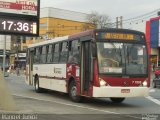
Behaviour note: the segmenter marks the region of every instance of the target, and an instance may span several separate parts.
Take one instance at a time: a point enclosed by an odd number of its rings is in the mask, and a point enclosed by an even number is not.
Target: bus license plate
[[[130,89],[121,89],[121,93],[130,93]]]

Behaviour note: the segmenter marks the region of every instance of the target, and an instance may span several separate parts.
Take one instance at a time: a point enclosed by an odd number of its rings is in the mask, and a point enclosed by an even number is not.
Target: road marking
[[[150,89],[149,92],[151,93],[157,91],[154,89]]]
[[[50,102],[51,102],[63,105],[75,107],[86,109],[94,111],[97,111],[111,114],[122,115],[121,113],[114,112],[103,110],[98,109],[90,107],[88,107],[77,105],[70,104],[61,102],[54,101],[52,100],[48,100],[37,98],[26,96],[14,94],[11,94],[18,97],[20,97],[27,98],[41,101]],[[128,115],[124,115],[123,113],[123,117],[124,116],[132,118],[135,118],[141,120],[141,118],[139,117]]]
[[[155,103],[159,105],[160,105],[160,101],[150,96],[146,97],[146,98]]]
[[[52,100],[48,100],[37,98],[26,96],[14,94],[11,94],[18,97],[28,98],[36,100],[48,102],[52,102],[63,105],[77,107],[86,109],[95,110],[93,111],[98,111],[107,113],[116,114],[121,114],[119,113],[109,111],[101,110],[89,107],[82,106],[70,104],[61,102],[54,101]]]

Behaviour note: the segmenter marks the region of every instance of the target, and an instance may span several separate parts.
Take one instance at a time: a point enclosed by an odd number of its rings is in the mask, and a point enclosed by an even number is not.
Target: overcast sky
[[[139,30],[143,32],[145,32],[146,21],[149,20],[149,19],[157,16],[157,11],[154,10],[160,9],[160,0],[41,0],[41,8],[46,7],[51,7],[63,9],[80,12],[84,13],[88,13],[88,14],[94,11],[98,12],[100,14],[104,14],[108,15],[111,19],[111,22],[115,23],[117,17],[123,16],[123,28]],[[137,17],[136,19],[132,19],[128,21],[125,20],[127,19],[134,18]],[[140,16],[146,14],[149,13],[147,16],[139,17]],[[154,12],[152,11],[156,11],[154,13],[150,13],[150,12]]]
[[[147,13],[155,10],[159,8],[160,8],[160,0],[41,0],[41,8],[44,7],[52,7],[64,9],[69,10],[86,13],[91,13],[91,11],[96,11],[101,14],[106,14],[110,16],[111,18],[115,19],[116,16],[123,16],[124,18],[125,19],[133,17]]]

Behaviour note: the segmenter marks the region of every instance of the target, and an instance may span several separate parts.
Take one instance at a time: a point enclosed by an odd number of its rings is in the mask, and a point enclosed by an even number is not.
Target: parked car
[[[156,67],[154,71],[155,77],[153,80],[153,87],[155,88],[160,87],[160,67]]]

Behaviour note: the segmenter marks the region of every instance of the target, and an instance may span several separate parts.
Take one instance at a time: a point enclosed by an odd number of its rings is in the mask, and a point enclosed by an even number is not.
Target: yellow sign
[[[129,34],[117,33],[106,33],[105,36],[106,39],[116,39],[129,40],[134,40],[134,35],[133,34]]]

